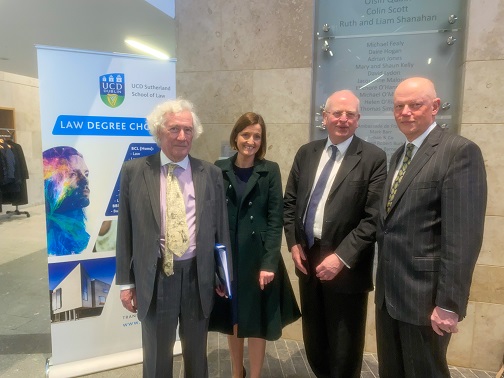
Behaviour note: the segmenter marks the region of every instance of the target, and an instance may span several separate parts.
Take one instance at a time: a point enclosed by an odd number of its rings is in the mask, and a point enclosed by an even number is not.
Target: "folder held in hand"
[[[227,251],[225,246],[221,244],[215,244],[214,252],[215,250],[216,271],[217,275],[221,284],[225,288],[226,296],[232,299],[231,284],[228,267],[227,256]]]

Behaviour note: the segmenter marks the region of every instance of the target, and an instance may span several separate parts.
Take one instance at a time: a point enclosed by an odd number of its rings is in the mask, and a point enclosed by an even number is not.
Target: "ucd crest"
[[[118,107],[123,103],[125,95],[125,79],[124,74],[120,73],[112,73],[100,76],[100,96],[103,102],[108,106],[112,108]]]

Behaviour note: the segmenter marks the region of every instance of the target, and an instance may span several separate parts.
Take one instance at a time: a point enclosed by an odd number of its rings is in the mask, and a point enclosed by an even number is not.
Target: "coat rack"
[[[15,129],[5,128],[0,128],[0,139],[4,139],[8,138],[9,139],[14,140],[14,137]],[[30,218],[30,213],[27,211],[20,211],[17,204],[16,206],[15,204],[15,210],[10,211],[6,211],[7,216],[8,215],[25,215]]]

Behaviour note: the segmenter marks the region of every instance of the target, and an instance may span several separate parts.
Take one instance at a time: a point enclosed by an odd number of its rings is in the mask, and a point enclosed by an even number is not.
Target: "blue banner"
[[[86,116],[74,115],[59,115],[54,126],[52,135],[74,135],[107,136],[149,136],[148,126],[145,118],[127,117]]]

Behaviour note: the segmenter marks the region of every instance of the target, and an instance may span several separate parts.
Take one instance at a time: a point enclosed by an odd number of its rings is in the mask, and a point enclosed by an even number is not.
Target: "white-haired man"
[[[195,378],[208,377],[206,342],[209,316],[212,308],[215,283],[214,244],[221,243],[229,247],[229,233],[222,175],[220,169],[209,163],[189,156],[192,140],[201,134],[202,126],[190,102],[179,98],[159,105],[148,118],[149,129],[161,151],[153,155],[125,162],[121,173],[117,244],[117,269],[116,283],[121,285],[121,300],[125,308],[132,312],[137,312],[142,325],[143,358],[143,377],[173,377],[173,351],[178,323],[184,361],[185,376]],[[170,234],[176,227],[180,239]]]

